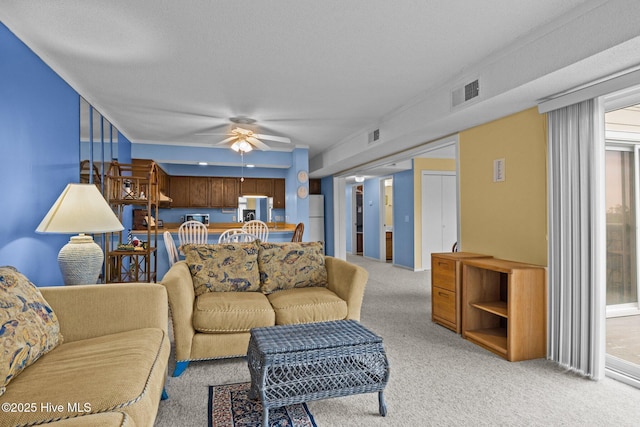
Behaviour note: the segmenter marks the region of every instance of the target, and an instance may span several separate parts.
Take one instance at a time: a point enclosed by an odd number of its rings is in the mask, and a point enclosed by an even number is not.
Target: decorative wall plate
[[[302,185],[298,187],[297,192],[298,197],[303,199],[307,197],[309,192],[307,187],[303,185]]]
[[[304,170],[300,170],[297,175],[297,178],[300,183],[306,183],[308,180],[308,173]]]

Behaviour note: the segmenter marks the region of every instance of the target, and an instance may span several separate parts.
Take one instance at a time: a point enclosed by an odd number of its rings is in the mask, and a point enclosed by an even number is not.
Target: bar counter
[[[210,223],[208,226],[208,230],[209,234],[220,234],[226,230],[231,229],[242,229],[243,223],[239,222],[230,222],[228,223]],[[280,223],[268,222],[267,224],[269,228],[269,234],[276,233],[291,233],[295,230],[296,224]],[[181,223],[165,223],[163,226],[158,228],[158,232],[161,233],[168,231],[173,234],[178,232],[178,229]],[[132,231],[132,232],[137,234],[146,233],[147,229],[137,229]]]

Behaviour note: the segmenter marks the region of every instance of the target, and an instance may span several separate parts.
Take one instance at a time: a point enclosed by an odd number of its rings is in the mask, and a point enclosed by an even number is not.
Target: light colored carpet
[[[368,394],[311,402],[307,404],[319,426],[455,426],[459,425],[546,426],[637,426],[640,419],[640,390],[608,378],[597,382],[585,379],[564,371],[552,362],[543,359],[510,363],[467,341],[449,330],[431,322],[430,278],[427,272],[414,272],[355,256],[349,256],[348,260],[366,267],[370,274],[363,306],[362,323],[383,337],[391,368],[390,380],[385,392],[389,415],[383,418],[378,415],[377,394]],[[208,386],[249,381],[249,374],[244,358],[192,363],[181,377],[168,379],[167,388],[169,400],[161,402],[155,426],[206,426]],[[173,359],[169,367],[173,371]]]

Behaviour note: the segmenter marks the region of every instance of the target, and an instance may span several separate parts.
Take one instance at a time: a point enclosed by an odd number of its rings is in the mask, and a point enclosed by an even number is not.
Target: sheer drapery
[[[548,358],[570,369],[598,380],[604,375],[605,289],[605,216],[602,208],[604,196],[604,144],[603,111],[600,101],[593,99],[556,110],[548,113],[549,179],[549,274]]]

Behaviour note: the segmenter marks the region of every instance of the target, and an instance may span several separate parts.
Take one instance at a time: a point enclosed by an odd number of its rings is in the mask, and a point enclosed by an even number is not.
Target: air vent
[[[452,107],[456,107],[462,104],[470,101],[475,98],[479,96],[479,81],[477,79],[461,87],[459,87],[453,90],[451,99],[452,101]]]
[[[369,133],[368,138],[368,143],[371,144],[375,143],[376,142],[380,139],[380,130],[378,129],[375,130]]]

